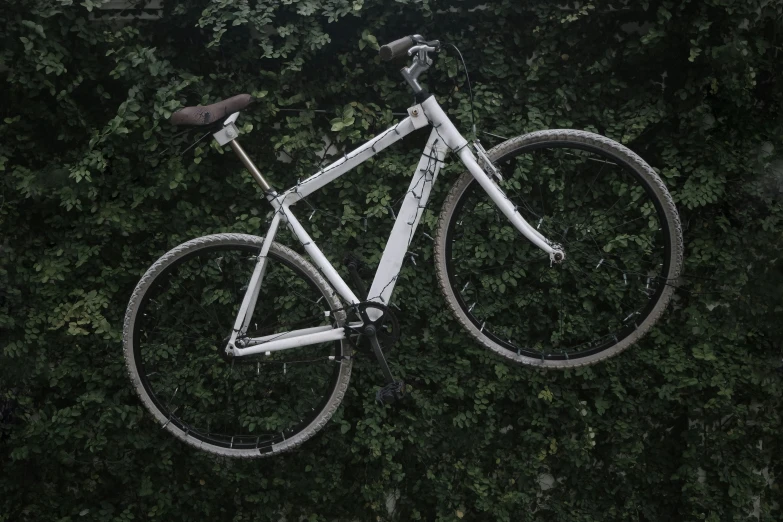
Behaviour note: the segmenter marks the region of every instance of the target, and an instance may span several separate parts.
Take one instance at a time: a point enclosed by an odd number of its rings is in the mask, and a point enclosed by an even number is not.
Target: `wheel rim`
[[[338,382],[343,345],[339,341],[226,361],[217,353],[231,328],[260,248],[256,245],[228,245],[222,244],[196,250],[178,259],[158,273],[143,296],[134,324],[134,359],[141,384],[166,426],[171,425],[203,443],[224,449],[269,451],[275,445],[293,437],[303,429],[323,410]],[[264,282],[248,334],[252,337],[314,326],[329,325],[336,319],[330,312],[329,299],[301,269],[282,257],[270,252]]]
[[[461,193],[447,226],[444,249],[448,282],[462,312],[481,334],[512,355],[555,362],[586,358],[619,345],[649,319],[667,287],[671,265],[672,240],[663,206],[646,180],[623,159],[585,143],[549,142],[522,146],[494,162],[502,171],[501,187],[526,220],[549,239],[564,245],[566,253],[564,264],[550,266],[549,257],[514,230],[474,180],[469,182]],[[602,330],[595,328],[598,324],[609,325]],[[585,319],[577,321],[577,310]],[[631,295],[642,290],[645,296]]]

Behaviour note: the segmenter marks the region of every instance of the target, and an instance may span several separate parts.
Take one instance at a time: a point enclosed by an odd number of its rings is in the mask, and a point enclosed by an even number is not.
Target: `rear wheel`
[[[620,144],[595,134],[571,130],[548,130],[510,139],[487,153],[504,178],[498,184],[528,223],[551,241],[564,247],[565,261],[553,264],[548,256],[515,229],[468,172],[462,175],[449,193],[440,216],[436,246],[436,267],[441,288],[453,313],[467,331],[483,345],[513,361],[545,367],[570,367],[591,364],[621,352],[639,339],[656,323],[670,300],[681,268],[683,247],[680,221],[671,197],[660,178],[639,156]]]
[[[124,333],[125,357],[130,377],[144,404],[164,429],[193,446],[217,454],[235,457],[260,457],[288,450],[308,439],[328,421],[342,400],[351,372],[350,344],[343,340],[252,356],[229,358],[224,349],[262,245],[263,238],[238,234],[220,234],[198,238],[176,247],[157,261],[144,275],[134,291],[126,313]],[[346,319],[337,296],[314,267],[291,250],[274,242],[269,252],[267,266],[248,336],[260,337],[286,331],[321,326],[341,327]]]

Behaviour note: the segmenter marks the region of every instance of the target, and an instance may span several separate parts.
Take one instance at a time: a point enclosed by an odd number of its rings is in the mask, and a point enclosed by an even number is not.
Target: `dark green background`
[[[781,430],[781,204],[783,157],[783,2],[767,0],[615,1],[610,2],[480,1],[166,1],[159,20],[118,20],[116,16],[141,13],[100,10],[101,0],[15,0],[0,8],[0,349],[0,521],[97,520],[640,520],[781,520]],[[204,142],[179,156],[199,133],[181,136],[165,120],[175,109],[249,91],[258,102],[241,116],[245,147],[276,186],[285,187],[313,171],[326,133],[340,152],[384,129],[412,102],[395,65],[378,61],[377,45],[415,32],[455,43],[462,50],[472,75],[479,129],[506,137],[557,126],[597,131],[628,145],[660,171],[681,210],[686,244],[685,276],[675,301],[659,327],[628,353],[592,368],[554,373],[514,366],[479,349],[445,312],[432,269],[432,242],[421,234],[414,242],[418,265],[406,264],[397,293],[404,338],[391,356],[393,369],[413,385],[412,400],[402,409],[380,408],[372,402],[381,374],[368,360],[358,361],[345,404],[321,435],[290,456],[238,463],[199,454],[167,435],[153,423],[130,388],[122,358],[121,329],[125,305],[138,278],[157,257],[183,240],[218,231],[262,232],[267,212],[258,190],[233,157]],[[314,197],[313,236],[335,262],[349,249],[376,262],[392,221],[385,207],[403,194],[426,136],[420,132]],[[451,50],[440,54],[425,80],[461,129],[470,130],[469,105],[461,68]],[[420,230],[432,236],[440,201],[459,168],[446,168]]]

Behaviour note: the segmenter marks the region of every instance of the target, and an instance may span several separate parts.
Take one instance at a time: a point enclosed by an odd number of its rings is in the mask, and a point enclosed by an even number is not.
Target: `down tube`
[[[449,148],[442,140],[434,128],[428,140],[409,187],[387,243],[373,282],[368,294],[367,300],[389,304],[391,296],[414,233],[417,227],[429,197],[432,187]]]

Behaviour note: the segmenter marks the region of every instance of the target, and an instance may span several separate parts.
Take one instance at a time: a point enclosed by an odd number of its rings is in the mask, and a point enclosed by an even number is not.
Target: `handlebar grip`
[[[416,44],[416,43],[411,36],[407,36],[394,41],[381,47],[379,52],[381,60],[388,61],[406,54],[408,50]]]

